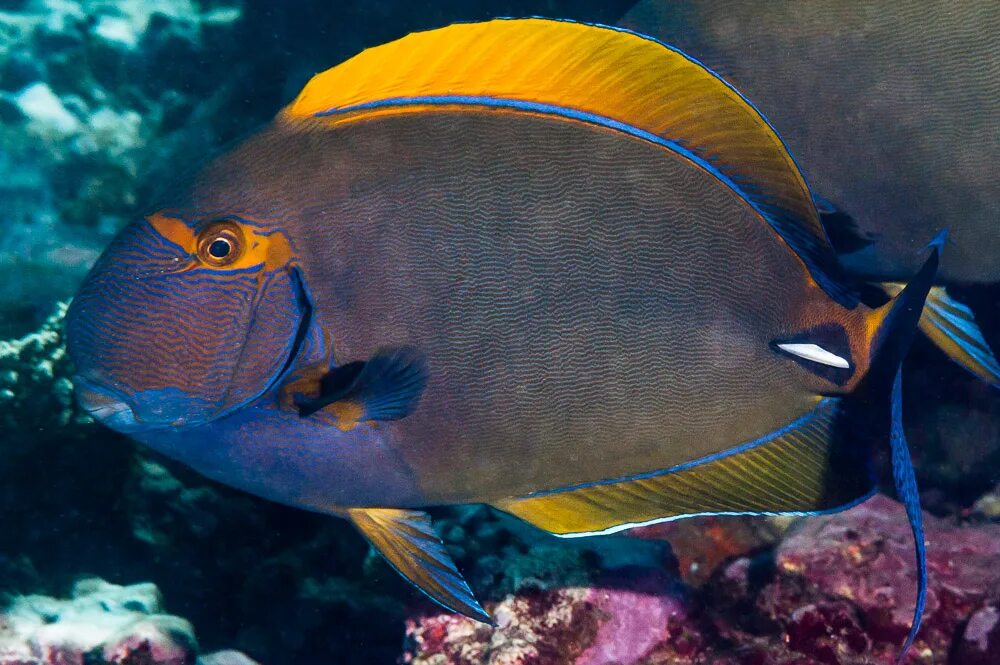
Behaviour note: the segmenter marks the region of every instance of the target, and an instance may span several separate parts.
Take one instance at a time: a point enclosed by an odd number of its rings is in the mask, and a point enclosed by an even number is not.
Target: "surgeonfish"
[[[1000,185],[993,166],[1000,160],[1000,3],[993,0],[894,0],[828,0],[824,2],[703,0],[642,0],[625,17],[621,24],[675,43],[721,73],[760,106],[788,144],[831,220],[826,229],[842,254],[841,263],[858,278],[882,282],[890,294],[899,288],[894,282],[915,270],[920,239],[947,227],[950,241],[939,275],[941,282],[930,295],[919,326],[939,348],[978,377],[1000,386],[1000,366],[994,353],[1000,343],[1000,330],[994,329],[998,317],[995,285],[1000,285],[1000,240],[998,208]],[[965,303],[948,293],[947,286],[971,287],[973,299]]]
[[[68,341],[79,402],[101,422],[218,480],[277,502],[347,518],[400,573],[441,605],[482,621],[490,621],[432,528],[427,505],[486,503],[561,537],[592,535],[699,514],[816,514],[852,506],[872,494],[871,441],[887,433],[921,555],[920,514],[904,438],[898,426],[900,365],[936,271],[941,239],[929,245],[923,265],[896,294],[875,301],[840,271],[807,185],[777,133],[744,97],[704,66],[661,42],[613,28],[537,18],[447,26],[372,48],[314,78],[271,124],[209,163],[165,202],[125,228],[96,263],[67,312]]]

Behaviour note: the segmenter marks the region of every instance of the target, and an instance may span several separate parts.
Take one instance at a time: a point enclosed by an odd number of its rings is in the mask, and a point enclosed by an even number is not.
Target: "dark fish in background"
[[[489,620],[437,537],[424,506],[486,502],[562,537],[592,535],[698,514],[814,514],[852,506],[873,492],[869,440],[889,428],[899,488],[910,512],[922,574],[911,638],[919,625],[925,580],[919,507],[899,418],[899,366],[937,267],[940,242],[932,243],[924,264],[894,298],[874,303],[840,270],[805,182],[776,132],[737,91],[686,55],[653,40],[617,29],[529,18],[450,26],[371,49],[313,79],[270,125],[209,164],[171,202],[129,225],[95,265],[68,312],[69,350],[76,365],[79,400],[97,419],[211,477],[275,501],[349,518],[399,572],[442,605],[480,620]]]
[[[814,190],[854,218],[853,231],[846,215],[829,206],[828,234],[842,253],[842,264],[855,275],[878,282],[892,282],[916,269],[917,251],[929,236],[947,227],[950,236],[939,274],[941,284],[959,287],[1000,283],[1000,120],[1000,4],[994,0],[827,0],[823,2],[711,0],[642,0],[625,17],[620,24],[677,45],[723,75],[762,109],[787,143]],[[1000,339],[999,287],[962,304],[940,287],[932,290],[920,327],[946,353],[982,379],[1000,386],[1000,368],[987,340],[997,349]],[[978,312],[986,337],[979,331],[970,304],[986,308]]]

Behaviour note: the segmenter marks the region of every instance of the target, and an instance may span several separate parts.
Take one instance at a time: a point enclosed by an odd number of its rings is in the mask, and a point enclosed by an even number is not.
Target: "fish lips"
[[[73,380],[78,405],[96,420],[117,431],[126,432],[138,431],[141,427],[132,408],[123,395],[112,389],[99,385],[80,376],[75,376]]]
[[[133,398],[129,398],[121,391],[79,375],[73,378],[78,404],[96,420],[108,427],[122,433],[131,434],[170,427],[178,427],[186,424],[186,415],[191,413],[191,398],[178,389],[172,388],[144,391]]]

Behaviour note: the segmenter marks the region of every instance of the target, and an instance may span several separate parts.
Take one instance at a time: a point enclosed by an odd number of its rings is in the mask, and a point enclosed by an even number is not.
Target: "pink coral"
[[[403,661],[415,665],[479,665],[547,665],[553,663],[580,665],[635,665],[645,661],[655,652],[668,648],[692,654],[700,643],[700,635],[686,624],[687,613],[674,579],[660,571],[623,569],[603,577],[592,586],[525,592],[509,597],[492,607],[498,628],[493,629],[454,615],[442,613],[411,619],[407,623],[407,650]]]
[[[408,619],[405,662],[414,665],[861,665],[892,665],[909,624],[915,592],[915,565],[909,528],[900,504],[878,496],[848,512],[802,520],[769,555],[760,542],[746,544],[758,557],[739,552],[728,560],[707,548],[703,560],[723,560],[703,586],[689,589],[660,567],[635,567],[593,577],[588,584],[521,590],[490,606],[499,626],[494,629],[442,611]],[[928,608],[920,635],[906,662],[910,664],[993,665],[1000,660],[1000,524],[960,525],[926,516],[928,560],[931,575]],[[709,536],[732,553],[734,538]],[[685,541],[693,543],[693,533],[684,531]]]
[[[780,577],[765,593],[764,604],[770,604],[770,613],[777,618],[791,609],[787,600],[789,581],[797,577],[821,593],[849,601],[858,614],[857,621],[872,640],[890,645],[889,652],[900,643],[908,630],[916,595],[916,572],[912,541],[902,507],[885,497],[877,496],[851,511],[823,518],[807,520],[778,547],[776,559]],[[929,577],[927,608],[916,648],[911,651],[910,662],[919,662],[924,648],[942,656],[948,652],[959,625],[985,604],[1000,595],[1000,525],[985,525],[975,528],[954,526],[943,520],[925,517]]]

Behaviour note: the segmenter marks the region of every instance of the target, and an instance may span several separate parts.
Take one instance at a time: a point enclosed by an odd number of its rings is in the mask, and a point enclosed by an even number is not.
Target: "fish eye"
[[[243,248],[243,235],[239,226],[234,222],[227,220],[219,220],[209,224],[199,235],[197,248],[199,258],[205,263],[211,266],[220,267],[230,265],[240,258]]]
[[[232,244],[227,238],[219,238],[211,243],[208,248],[208,252],[211,257],[218,259],[225,259],[232,250]]]

